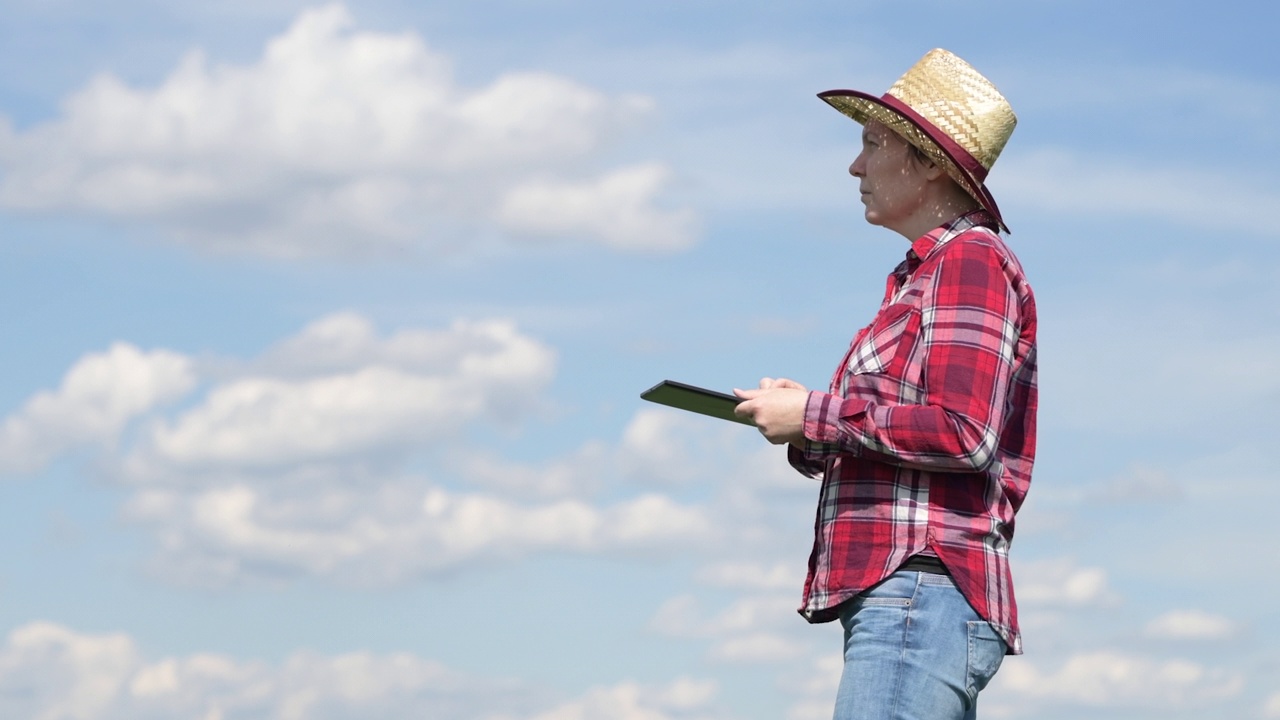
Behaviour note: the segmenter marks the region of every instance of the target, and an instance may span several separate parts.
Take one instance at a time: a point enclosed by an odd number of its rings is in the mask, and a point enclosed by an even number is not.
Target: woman
[[[792,380],[764,378],[756,390],[738,390],[738,414],[750,418],[771,443],[789,443],[789,460],[799,471],[823,480],[801,613],[812,623],[840,620],[845,629],[844,668],[836,703],[836,720],[976,718],[977,695],[996,672],[1004,655],[1023,652],[1007,555],[1016,513],[1029,487],[1035,447],[1036,385],[1036,316],[1034,298],[1018,261],[997,232],[1008,229],[983,181],[1017,122],[1010,106],[990,82],[950,52],[934,49],[880,98],[850,89],[820,93],[821,98],[862,125],[862,149],[848,171],[857,180],[867,222],[898,232],[912,245],[905,260],[889,275],[883,303],[870,325],[858,332],[826,391],[810,391]]]

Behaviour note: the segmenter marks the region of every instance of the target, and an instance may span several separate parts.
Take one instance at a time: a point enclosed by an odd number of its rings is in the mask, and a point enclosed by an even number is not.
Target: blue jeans
[[[844,666],[836,701],[834,720],[974,720],[977,696],[998,670],[1007,647],[987,622],[978,616],[947,575],[901,570],[841,606],[840,620],[844,628]]]

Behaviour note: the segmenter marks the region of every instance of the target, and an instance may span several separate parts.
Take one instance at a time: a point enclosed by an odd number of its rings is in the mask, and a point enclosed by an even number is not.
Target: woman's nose
[[[865,163],[863,154],[860,153],[851,164],[848,170],[849,174],[855,177],[862,177],[865,173]]]

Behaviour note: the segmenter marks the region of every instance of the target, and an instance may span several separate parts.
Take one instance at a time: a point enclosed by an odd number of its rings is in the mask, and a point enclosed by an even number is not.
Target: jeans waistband
[[[898,570],[915,571],[943,575],[949,575],[949,571],[937,556],[915,555],[908,559]]]

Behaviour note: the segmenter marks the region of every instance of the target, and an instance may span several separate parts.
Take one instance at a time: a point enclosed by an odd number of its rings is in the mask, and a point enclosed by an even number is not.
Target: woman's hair
[[[908,142],[909,157],[919,163],[924,164],[936,164],[936,161],[916,145]]]
[[[912,161],[917,163],[922,167],[932,166],[939,166],[939,161],[929,155],[916,145],[908,142],[908,158]],[[975,208],[981,207],[981,203],[970,193],[952,178],[948,175],[954,192],[968,201],[972,202]]]

